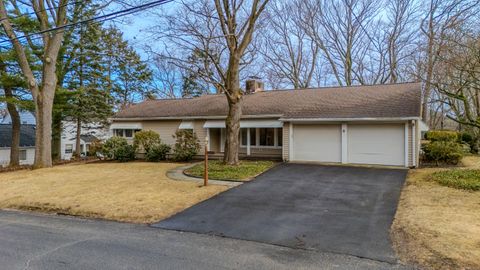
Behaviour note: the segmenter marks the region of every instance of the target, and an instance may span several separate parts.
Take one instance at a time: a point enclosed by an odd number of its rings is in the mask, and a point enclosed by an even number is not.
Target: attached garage
[[[405,165],[405,124],[370,124],[368,125],[348,125],[348,131],[347,135],[348,145],[347,147],[348,163],[363,164],[371,164],[388,165],[401,166]]]
[[[341,125],[304,125],[300,124],[298,125],[294,125],[293,134],[294,139],[293,142],[293,155],[292,160],[301,161],[335,162],[341,162]]]
[[[408,135],[408,131],[406,123],[377,123],[373,124],[367,123],[362,124],[352,123],[345,123],[341,124],[294,124],[290,125],[291,131],[291,150],[290,160],[295,161],[334,162],[352,164],[367,164],[397,166],[408,166]]]

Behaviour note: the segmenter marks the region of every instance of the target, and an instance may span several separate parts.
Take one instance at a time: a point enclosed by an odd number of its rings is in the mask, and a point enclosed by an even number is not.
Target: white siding
[[[26,160],[20,160],[20,165],[32,165],[34,162],[35,153],[35,149],[33,148],[19,148],[22,150],[26,150]],[[10,161],[10,148],[1,148],[0,151],[0,166],[4,166],[3,167],[8,165]]]

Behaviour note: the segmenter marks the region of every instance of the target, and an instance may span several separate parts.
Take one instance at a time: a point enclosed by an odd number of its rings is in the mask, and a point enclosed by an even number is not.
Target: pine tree
[[[123,34],[115,27],[112,26],[104,30],[102,40],[102,51],[106,53],[105,59],[107,63],[106,68],[108,83],[108,89],[110,93],[115,100],[115,105],[120,108],[127,106],[131,103],[144,99],[152,95],[152,91],[149,86],[152,80],[152,72],[146,63],[144,63],[134,49],[123,38]]]

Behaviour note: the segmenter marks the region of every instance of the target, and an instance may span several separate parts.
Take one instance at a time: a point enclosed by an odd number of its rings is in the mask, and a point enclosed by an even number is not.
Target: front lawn
[[[400,200],[392,229],[392,237],[394,241],[394,245],[401,259],[405,261],[418,264],[426,269],[480,269],[480,191],[472,191],[479,181],[476,177],[480,168],[480,156],[468,156],[462,160],[464,167],[456,169],[432,168],[426,168],[410,170]]]
[[[222,161],[218,161],[209,161],[208,170],[209,178],[213,179],[222,180],[230,180],[247,181],[258,175],[263,172],[271,168],[275,163],[271,161],[250,161],[242,160],[238,166],[225,165]],[[197,177],[203,177],[204,173],[204,163],[200,163],[186,170],[185,169],[185,174]]]
[[[128,163],[103,163],[63,165],[45,169],[9,172],[0,174],[0,208],[9,208],[59,213],[139,223],[149,223],[163,219],[226,190],[226,186],[212,185],[203,188],[193,182],[170,180],[166,175],[167,170],[172,169],[181,165],[176,163],[159,163],[132,162]]]

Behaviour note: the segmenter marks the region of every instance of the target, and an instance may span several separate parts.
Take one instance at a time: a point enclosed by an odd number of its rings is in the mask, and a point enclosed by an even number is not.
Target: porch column
[[[250,156],[251,151],[250,150],[251,139],[250,136],[250,128],[247,128],[247,156]]]
[[[220,151],[223,153],[225,149],[225,130],[226,129],[222,128],[220,130]]]

